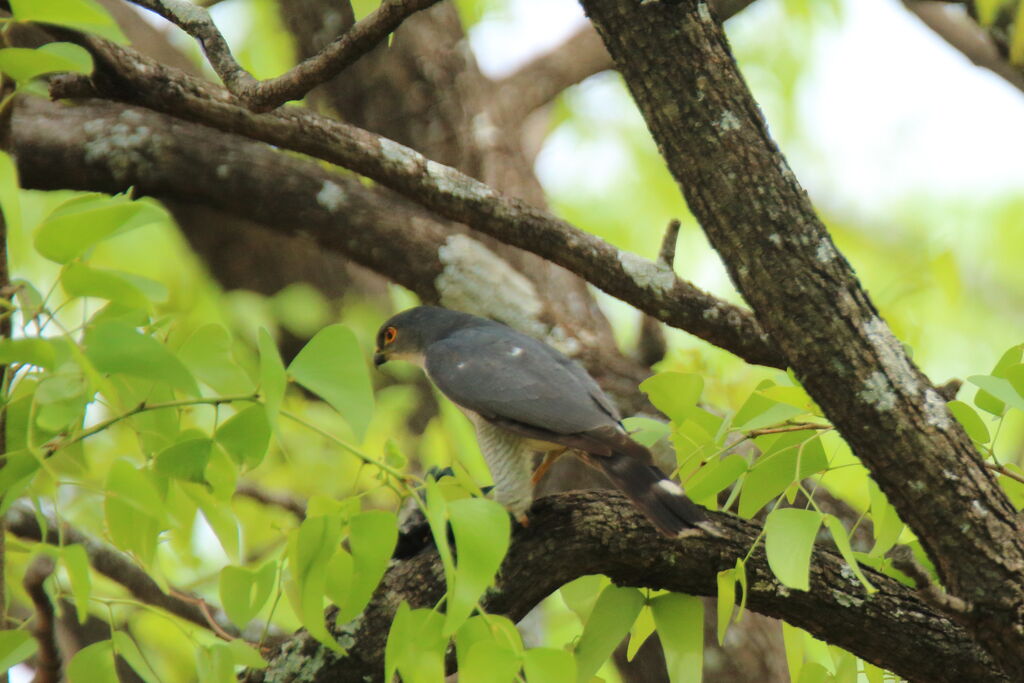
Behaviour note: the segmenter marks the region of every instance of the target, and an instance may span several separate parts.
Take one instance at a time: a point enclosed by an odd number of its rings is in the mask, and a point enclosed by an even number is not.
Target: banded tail
[[[670,537],[681,536],[687,529],[700,528],[714,536],[722,534],[707,517],[704,509],[692,502],[677,483],[672,481],[655,465],[651,464],[650,453],[642,446],[625,436],[609,455],[588,458],[590,462],[603,472],[617,488],[627,495],[642,513],[664,534]]]

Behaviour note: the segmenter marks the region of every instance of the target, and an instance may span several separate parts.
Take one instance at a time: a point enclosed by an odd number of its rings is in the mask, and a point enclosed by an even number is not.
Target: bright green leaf
[[[268,449],[271,433],[270,425],[267,420],[266,409],[262,405],[254,404],[245,408],[222,424],[217,430],[215,439],[231,457],[234,462],[250,469],[257,467],[262,461]]]
[[[875,544],[870,552],[871,556],[880,557],[889,551],[896,543],[903,530],[904,526],[893,506],[888,501],[875,482],[869,479],[867,483],[869,497],[871,502],[870,509],[875,539]]]
[[[450,502],[448,506],[448,515],[456,545],[457,561],[454,585],[448,595],[443,633],[447,635],[454,633],[475,607],[476,603],[487,587],[491,585],[508,549],[510,534],[510,521],[507,511],[499,504],[491,500],[482,498],[469,498]]]
[[[261,669],[266,667],[268,663],[262,656],[257,649],[241,639],[234,639],[224,644],[230,651],[236,664],[248,668],[252,668]]]
[[[639,388],[647,394],[654,406],[667,416],[674,422],[682,422],[686,419],[689,409],[697,405],[703,390],[703,379],[700,375],[675,372],[663,372],[655,375],[642,382]]]
[[[827,513],[824,517],[824,523],[832,535],[834,541],[841,554],[869,595],[878,590],[869,582],[858,564],[847,533],[841,521],[835,516]]]
[[[974,384],[997,401],[1019,410],[1024,410],[1024,398],[1015,389],[1011,382],[1007,378],[984,375],[975,375],[968,377],[968,381]],[[990,410],[991,405],[979,403],[982,392],[975,399],[976,405],[980,408],[998,415],[1002,414],[1002,410],[996,411]]]
[[[362,439],[372,415],[374,401],[369,373],[361,348],[353,332],[345,326],[338,324],[326,327],[316,334],[302,349],[288,367],[288,374],[297,382],[322,398],[343,416],[356,434],[358,439]]]
[[[64,545],[61,549],[62,560],[70,580],[72,594],[79,623],[83,625],[88,617],[88,607],[91,590],[91,583],[89,559],[85,549],[81,544]]]
[[[329,322],[332,314],[330,303],[320,290],[305,282],[291,283],[271,297],[270,304],[277,318],[286,329],[299,338],[309,338]]]
[[[699,598],[675,593],[669,593],[653,599],[650,604],[664,651],[669,678],[672,683],[701,680],[704,648],[704,614],[703,603]]]
[[[40,224],[35,233],[35,246],[41,255],[59,263],[66,263],[83,254],[97,243],[112,236],[143,225],[167,220],[167,213],[155,203],[143,200],[134,201],[126,196],[89,195],[70,200],[58,207]]]
[[[736,568],[719,571],[717,575],[717,638],[720,645],[724,642],[724,637],[731,622],[735,604],[736,590]]]
[[[297,584],[297,604],[293,605],[296,613],[308,631],[322,643],[334,651],[341,651],[340,647],[326,628],[323,607],[326,590],[328,564],[339,547],[341,535],[341,522],[339,517],[334,516],[309,517],[294,531],[290,534],[288,552],[292,580]]]
[[[765,524],[765,545],[768,562],[779,581],[788,587],[804,591],[809,590],[809,564],[815,538],[822,521],[822,514],[816,511],[793,508],[777,508],[768,514]]]
[[[53,340],[42,338],[19,338],[15,339],[5,338],[0,340],[0,364],[25,363],[52,370],[57,362],[57,353]]]
[[[183,489],[190,498],[195,501],[207,522],[220,542],[223,549],[230,559],[237,561],[239,553],[239,525],[229,501],[218,500],[203,487],[191,484],[183,484]]]
[[[108,300],[126,307],[146,310],[150,309],[150,302],[146,295],[131,282],[116,271],[96,269],[78,261],[73,261],[65,266],[61,275],[62,286],[68,295],[76,297],[94,297]]]
[[[520,668],[519,658],[516,652],[501,643],[494,640],[485,640],[472,645],[465,659],[465,664],[459,669],[459,681],[466,683],[511,683],[515,680]]]
[[[353,579],[347,602],[341,608],[338,618],[339,622],[346,622],[358,615],[369,601],[386,570],[398,539],[398,520],[394,513],[382,510],[376,510],[361,513],[352,517],[349,523],[349,546],[353,559]]]
[[[0,71],[6,74],[20,83],[25,83],[44,74],[63,72],[90,74],[93,67],[91,56],[85,49],[75,44],[58,42],[46,44],[36,49],[22,48],[0,48]]]
[[[14,19],[21,21],[34,21],[72,27],[101,36],[116,43],[127,44],[128,40],[121,31],[112,17],[95,0],[11,0],[10,4]]]
[[[271,336],[265,329],[261,328],[259,332],[258,347],[260,358],[260,389],[264,398],[264,404],[267,412],[268,420],[272,428],[276,428],[278,416],[285,392],[287,381],[286,372],[276,345]]]
[[[20,450],[5,454],[6,461],[4,467],[0,468],[0,509],[0,515],[5,514],[10,505],[17,500],[21,493],[32,481],[35,475],[41,468],[39,458],[28,450]]]
[[[527,683],[562,683],[577,680],[576,663],[571,653],[561,650],[549,648],[532,648],[526,652],[523,658],[523,667],[526,677]]]
[[[244,628],[262,608],[271,595],[275,584],[276,572],[276,562],[268,562],[258,570],[228,565],[220,572],[219,591],[222,606],[230,619],[240,628]]]
[[[178,352],[178,356],[188,369],[201,381],[222,394],[243,394],[252,392],[254,388],[253,382],[236,361],[232,352],[232,342],[229,332],[220,324],[209,324],[201,327],[189,337]]]
[[[576,647],[577,683],[587,683],[609,657],[622,639],[627,634],[645,602],[643,595],[636,588],[627,588],[610,585],[603,591],[595,604]]]
[[[733,418],[733,428],[740,430],[752,430],[779,423],[805,412],[801,409],[769,398],[759,392],[755,391],[746,401]]]
[[[21,230],[21,204],[18,174],[16,164],[8,152],[0,151],[0,205],[8,234],[18,234]],[[19,287],[16,294],[28,321],[38,311],[42,298],[37,289],[31,284],[21,279],[12,279],[10,284]]]
[[[588,575],[579,578],[561,587],[559,592],[565,605],[576,614],[582,624],[586,623],[595,604],[603,589],[608,583],[608,579],[600,575]]]
[[[199,683],[231,683],[236,680],[234,668],[235,664],[234,653],[223,643],[214,643],[205,647],[197,647],[196,652],[196,671]]]
[[[160,452],[156,457],[155,464],[155,470],[170,477],[196,483],[205,483],[204,473],[210,458],[213,441],[207,438],[192,438],[177,443]]]
[[[140,677],[147,683],[159,683],[159,679],[155,674],[131,636],[122,631],[114,631],[111,635],[114,651],[123,658]]]
[[[37,648],[37,642],[29,632],[21,630],[0,630],[0,670],[7,670],[26,659],[34,654]]]
[[[69,683],[118,683],[118,678],[115,670],[112,644],[111,640],[104,640],[90,645],[78,651],[67,665],[66,673]]]
[[[162,344],[154,338],[140,333],[126,324],[117,322],[107,322],[88,329],[85,335],[86,354],[98,371],[105,373],[119,373],[167,383],[172,387],[193,396],[198,395],[198,388],[193,377],[181,362]]]
[[[655,627],[654,618],[649,606],[645,605],[639,614],[630,630],[626,654],[627,661],[632,661],[640,648],[654,631]]]
[[[965,403],[958,400],[947,402],[947,407],[954,416],[963,426],[969,437],[973,440],[978,443],[984,444],[990,442],[990,436],[987,427],[982,419],[975,410]]]
[[[706,505],[715,505],[717,494],[735,482],[747,469],[748,465],[746,460],[738,454],[730,454],[724,458],[708,462],[686,481],[686,490],[691,499]]]
[[[755,464],[744,481],[740,495],[739,508],[740,517],[750,518],[760,510],[764,505],[778,496],[790,485],[826,468],[828,463],[818,434],[810,430],[778,434],[776,438],[758,438],[757,443],[764,449],[764,453]]]
[[[390,630],[385,651],[385,680],[394,680],[395,671],[400,672],[402,683],[433,683],[444,679],[444,653],[448,639],[440,634],[444,616],[428,609],[410,610],[407,603],[403,602],[397,611]]]

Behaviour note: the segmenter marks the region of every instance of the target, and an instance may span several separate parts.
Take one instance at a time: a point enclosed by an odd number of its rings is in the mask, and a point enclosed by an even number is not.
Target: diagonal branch
[[[714,521],[723,528],[723,538],[700,536],[677,540],[660,537],[619,492],[594,491],[555,495],[537,500],[530,512],[531,525],[516,531],[496,587],[483,598],[484,608],[517,621],[545,597],[579,575],[604,574],[620,585],[666,589],[696,595],[716,595],[718,571],[728,569],[753,546],[761,528],[756,523],[717,513]],[[933,610],[909,588],[887,576],[865,568],[868,578],[879,590],[868,597],[835,550],[818,545],[811,564],[810,591],[790,591],[777,583],[760,549],[746,563],[749,608],[761,614],[781,618],[909,680],[934,682],[971,680],[1007,680],[963,628]],[[381,681],[387,629],[398,606],[404,599],[414,608],[435,606],[445,592],[444,572],[435,550],[392,564],[371,603],[358,620],[336,627],[333,610],[328,610],[328,623],[338,641],[346,644],[347,656],[338,655],[302,632],[271,660],[267,670],[249,671],[243,680],[253,683],[282,679],[315,681]]]
[[[765,123],[734,62],[721,29],[698,0],[643,6],[611,0],[583,0],[584,7],[601,33],[687,201],[728,268],[733,281],[786,354],[803,385],[867,467],[883,492],[922,542],[950,593],[975,606],[970,618],[975,636],[1013,679],[1024,680],[1024,524],[932,384],[913,363],[880,316],[813,209],[809,199],[768,134]]]
[[[926,25],[977,66],[990,70],[1020,90],[1024,91],[1024,70],[1011,64],[1000,51],[990,35],[960,8],[958,12],[950,8],[950,3],[933,0],[903,0],[903,5]]]
[[[69,35],[93,52],[98,70],[92,79],[68,75],[54,80],[51,87],[54,97],[100,96],[125,101],[323,159],[365,175],[449,219],[466,224],[501,241],[539,255],[579,275],[601,289],[675,327],[683,329],[753,363],[785,368],[786,362],[749,312],[716,298],[678,277],[672,271],[616,247],[520,200],[501,195],[473,178],[430,160],[411,149],[358,128],[294,107],[258,115],[233,103],[228,92],[155,63],[136,52],[95,36]]]
[[[53,605],[44,587],[45,580],[53,573],[55,566],[54,560],[48,555],[38,555],[28,569],[23,579],[23,585],[35,607],[35,620],[32,631],[38,643],[38,653],[36,663],[36,673],[32,683],[58,683],[61,679],[62,660],[56,641],[56,627]]]
[[[253,111],[271,110],[290,100],[299,99],[312,89],[335,76],[383,40],[409,16],[438,2],[438,0],[385,0],[376,10],[333,41],[317,54],[305,60],[281,76],[259,82],[241,66],[233,56],[227,43],[205,8],[184,0],[130,0],[135,4],[152,11],[178,26],[197,40],[202,47],[211,65],[229,91]]]

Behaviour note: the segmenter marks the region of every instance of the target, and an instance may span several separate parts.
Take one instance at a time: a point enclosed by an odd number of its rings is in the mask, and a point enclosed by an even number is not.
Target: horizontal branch
[[[23,501],[17,501],[9,508],[6,517],[8,531],[21,538],[53,545],[63,544],[68,545],[81,544],[85,550],[93,569],[126,588],[133,596],[142,602],[159,608],[203,628],[212,630],[213,626],[197,601],[186,600],[165,593],[153,579],[127,556],[114,548],[91,537],[68,524],[64,524],[59,535],[56,520],[46,515],[47,530],[41,530],[31,505]],[[215,618],[224,626],[229,622],[218,609]]]
[[[671,270],[618,248],[522,201],[505,196],[452,168],[430,161],[412,149],[350,125],[295,107],[258,115],[233,103],[226,91],[155,63],[134,51],[95,36],[70,36],[91,50],[97,64],[94,78],[66,76],[53,80],[51,93],[55,97],[101,97],[125,101],[322,159],[365,175],[451,220],[461,222],[500,241],[537,254],[573,272],[608,293],[677,328],[683,329],[752,363],[785,368],[786,361],[748,311],[718,299],[676,276]]]
[[[483,598],[486,610],[518,620],[557,588],[582,575],[605,574],[618,584],[709,596],[717,594],[717,572],[734,567],[735,559],[745,556],[760,532],[758,524],[718,513],[713,516],[723,531],[722,539],[699,536],[674,541],[658,534],[621,494],[604,490],[555,495],[537,500],[530,512],[531,526],[517,529],[496,588]],[[748,608],[764,615],[780,618],[883,668],[915,681],[926,681],[1007,680],[961,627],[934,611],[909,588],[880,573],[864,569],[878,591],[868,596],[833,549],[818,546],[813,554],[809,591],[788,590],[776,581],[760,549],[747,562]],[[252,683],[276,680],[286,665],[291,681],[381,681],[387,630],[398,604],[407,600],[412,607],[434,607],[445,593],[445,582],[441,562],[433,549],[392,565],[371,603],[360,619],[335,628],[333,610],[328,610],[328,624],[349,652],[347,656],[336,655],[303,632],[271,659],[269,669],[248,672],[244,680]]]
[[[185,0],[129,0],[135,4],[152,11],[178,26],[197,40],[203,49],[211,65],[229,91],[253,111],[271,110],[290,100],[300,99],[313,88],[334,77],[383,40],[409,16],[438,2],[438,0],[386,0],[373,12],[325,47],[317,54],[305,60],[281,76],[261,81],[257,80],[242,67],[233,56],[227,43],[206,9]]]

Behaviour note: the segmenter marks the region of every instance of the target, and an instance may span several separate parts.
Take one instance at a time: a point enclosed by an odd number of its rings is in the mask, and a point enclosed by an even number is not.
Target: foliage
[[[3,314],[15,326],[12,338],[0,341],[7,455],[0,473],[0,511],[27,500],[41,519],[70,523],[123,552],[163,587],[185,586],[209,603],[221,606],[234,639],[224,642],[213,631],[145,605],[92,568],[80,544],[10,543],[7,554],[8,590],[16,603],[28,601],[16,578],[38,553],[52,554],[60,567],[49,583],[51,593],[68,599],[81,623],[95,615],[111,623],[110,638],[81,650],[66,667],[70,680],[114,680],[114,655],[120,655],[144,680],[226,680],[242,667],[263,666],[260,650],[269,635],[303,627],[327,646],[342,651],[323,618],[326,605],[337,605],[339,625],[358,617],[383,577],[396,544],[398,512],[406,502],[423,510],[442,558],[448,587],[444,602],[431,609],[399,608],[388,638],[386,668],[409,682],[441,680],[446,646],[453,641],[462,681],[543,681],[611,679],[610,653],[628,634],[630,658],[655,631],[663,640],[671,681],[698,680],[702,669],[704,605],[691,596],[613,586],[604,577],[582,577],[545,602],[551,627],[543,644],[528,648],[510,621],[478,609],[510,546],[510,518],[479,492],[488,477],[466,422],[446,404],[418,439],[405,424],[416,400],[409,386],[373,387],[367,356],[383,312],[349,301],[338,323],[326,325],[330,305],[301,286],[266,300],[225,295],[205,280],[159,203],[130,196],[19,191],[12,161],[0,157],[0,191],[14,275]],[[761,539],[718,577],[717,640],[744,615],[747,561],[762,548],[779,581],[792,590],[809,590],[809,563],[814,543],[824,534],[870,594],[861,563],[905,581],[884,556],[896,542],[915,542],[865,471],[792,375],[741,370],[726,378],[722,355],[703,362],[678,351],[641,388],[669,421],[629,420],[639,439],[674,453],[674,475],[702,505],[766,519]],[[989,374],[970,375],[974,399],[953,401],[949,408],[992,463],[1014,504],[1024,506],[1024,469],[998,459],[1019,436],[1024,402],[1024,344],[1008,349]],[[883,672],[788,625],[782,628],[792,680],[882,680]],[[92,60],[75,45],[55,43],[34,50],[0,49],[0,69],[29,91],[39,76],[58,71],[90,72]],[[36,2],[11,2],[15,20],[55,22],[123,40],[113,21],[91,0]],[[975,286],[958,276],[958,258],[936,246],[919,278],[944,281],[950,290],[934,307],[966,299]],[[304,519],[235,494],[241,481],[293,494],[307,501]],[[9,667],[32,656],[36,645],[24,628],[0,632],[0,664]],[[819,506],[818,489],[838,493],[862,514],[854,525]],[[285,329],[315,332],[290,364],[281,359],[276,341]],[[897,295],[880,297],[895,324],[922,334]],[[562,195],[563,212],[599,229],[608,225]],[[855,229],[840,225],[834,231],[854,255],[868,250]],[[861,520],[872,522],[870,548],[850,542]],[[451,466],[455,476],[438,479],[423,474],[431,466]],[[677,211],[675,199],[662,202],[652,213]],[[633,150],[657,169],[650,147]],[[638,182],[667,183],[650,170]],[[1002,244],[1021,238],[1003,233],[991,239]]]

